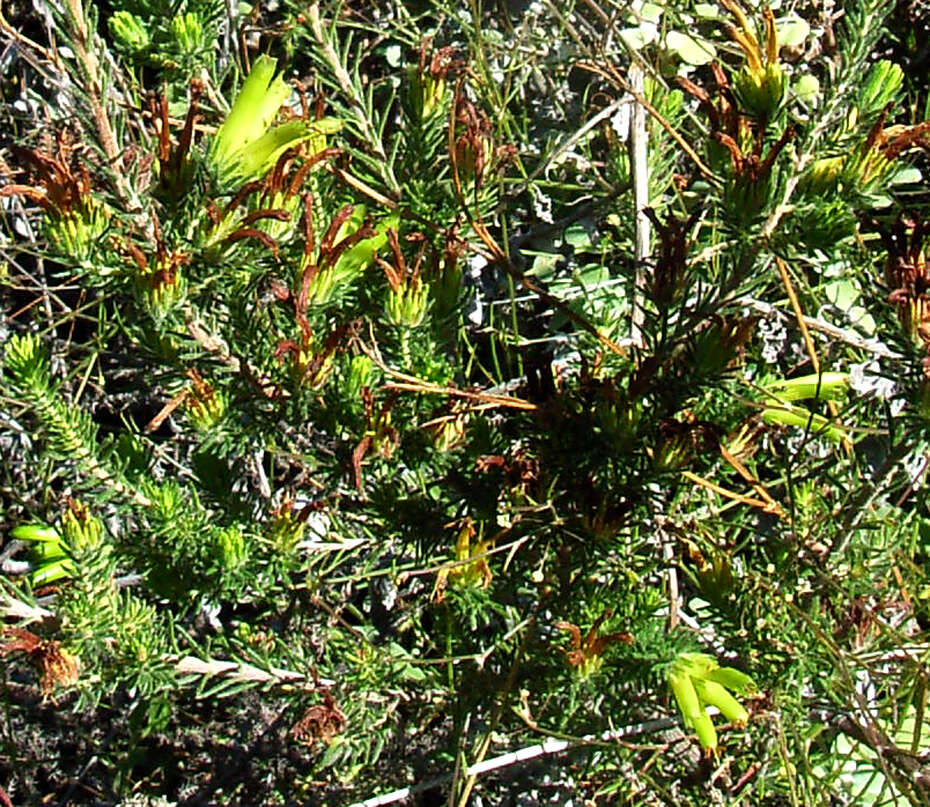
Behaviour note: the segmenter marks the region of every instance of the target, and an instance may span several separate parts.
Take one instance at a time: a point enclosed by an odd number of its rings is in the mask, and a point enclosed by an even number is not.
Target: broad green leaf
[[[795,83],[793,88],[796,95],[804,102],[810,104],[814,104],[819,97],[820,91],[820,84],[818,79],[813,74],[806,74],[799,77]]]
[[[583,226],[575,224],[568,227],[564,232],[564,241],[578,250],[588,250],[593,246],[587,229]]]
[[[902,185],[915,184],[922,181],[922,173],[916,166],[907,166],[897,171],[889,180],[889,185]]]
[[[619,32],[620,36],[629,47],[634,50],[638,50],[656,41],[658,34],[658,30],[656,24],[645,22],[635,28],[630,28],[624,29]]]
[[[655,3],[647,2],[643,4],[638,13],[639,20],[652,23],[658,23],[662,16],[664,10],[662,6]]]
[[[677,31],[670,31],[666,38],[666,44],[669,49],[675,51],[685,63],[695,66],[700,66],[708,63],[716,57],[716,51],[712,43],[702,39],[697,39]]]
[[[810,34],[810,25],[803,19],[794,15],[776,20],[776,29],[779,46],[796,48],[801,46]]]

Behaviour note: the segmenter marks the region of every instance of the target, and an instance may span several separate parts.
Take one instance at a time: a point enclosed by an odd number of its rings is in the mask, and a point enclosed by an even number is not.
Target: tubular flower
[[[31,576],[32,587],[44,586],[72,576],[75,567],[69,555],[67,544],[58,531],[51,527],[37,524],[19,525],[10,532],[11,537],[31,544],[29,554],[33,569]]]
[[[745,13],[735,0],[721,0],[721,4],[730,11],[739,23],[739,27],[727,23],[727,29],[731,38],[742,50],[747,62],[734,81],[733,91],[746,113],[755,118],[769,118],[779,106],[784,96],[786,79],[778,59],[778,42],[773,13],[767,6],[762,10],[765,29],[765,49],[764,53]]]
[[[487,561],[486,556],[493,541],[480,539],[473,545],[472,540],[476,533],[473,522],[467,518],[457,534],[455,546],[455,564],[440,570],[437,577],[432,596],[434,602],[439,603],[443,601],[446,588],[450,580],[463,587],[487,589],[494,576]]]
[[[702,747],[709,752],[715,752],[718,744],[716,730],[705,707],[714,705],[728,721],[741,725],[748,722],[749,715],[746,709],[733,695],[754,695],[757,690],[755,684],[749,676],[734,668],[720,667],[713,657],[699,653],[682,653],[668,669],[667,679],[686,726],[694,730]]]
[[[209,151],[209,159],[222,180],[245,180],[254,179],[267,173],[286,150],[305,143],[313,154],[326,148],[326,136],[339,130],[343,124],[334,118],[323,118],[313,121],[295,119],[269,129],[282,105],[290,93],[290,88],[280,75],[275,76],[276,60],[263,55],[255,63],[251,72],[242,87],[226,120],[217,131]]]
[[[109,210],[91,195],[91,180],[86,165],[74,166],[73,154],[75,147],[67,144],[65,136],[59,134],[56,153],[44,153],[40,151],[14,147],[17,154],[29,167],[30,171],[37,180],[37,184],[13,184],[0,188],[0,197],[18,195],[23,196],[38,204],[43,209],[45,231],[53,247],[60,253],[80,262],[87,261],[109,225]]]
[[[387,236],[394,258],[393,264],[376,257],[377,262],[385,272],[390,288],[388,292],[385,309],[389,321],[395,325],[414,328],[422,324],[428,309],[428,288],[422,281],[420,271],[426,241],[421,240],[421,247],[413,267],[408,267],[401,250],[396,229],[387,229]]]

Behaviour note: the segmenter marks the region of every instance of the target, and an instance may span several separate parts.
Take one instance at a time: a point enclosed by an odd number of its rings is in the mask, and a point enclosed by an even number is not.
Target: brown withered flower
[[[375,454],[387,459],[391,457],[400,443],[400,434],[391,421],[391,412],[399,396],[396,391],[389,394],[376,414],[375,410],[374,397],[370,387],[364,386],[361,391],[367,427],[364,435],[353,451],[352,460],[356,489],[361,492],[363,487],[362,464],[368,455]]]
[[[397,231],[390,227],[387,232],[388,241],[393,257],[393,264],[376,256],[375,261],[384,271],[389,287],[385,308],[388,319],[395,325],[413,328],[421,325],[427,313],[429,304],[428,288],[421,280],[421,268],[428,243],[426,237],[421,233],[414,233],[405,237],[407,241],[419,242],[420,247],[412,267],[408,264],[401,250]]]
[[[538,484],[540,479],[540,467],[539,460],[531,455],[523,448],[516,449],[509,459],[499,455],[485,455],[478,458],[475,465],[477,471],[487,473],[494,469],[502,471],[505,476],[507,488],[512,492],[524,495],[534,486]]]
[[[723,154],[729,161],[731,173],[727,188],[727,200],[733,210],[745,219],[756,214],[768,199],[772,169],[778,157],[796,133],[790,124],[764,155],[763,128],[759,125],[754,134],[748,118],[740,113],[728,80],[721,66],[715,63],[711,66],[716,84],[716,104],[709,93],[689,79],[682,77],[678,79],[679,86],[697,99],[700,108],[707,116],[711,126],[711,138],[723,149]]]
[[[59,132],[55,138],[55,146],[47,152],[16,146],[12,148],[13,153],[24,166],[30,182],[6,185],[0,189],[0,197],[22,196],[39,205],[43,209],[45,229],[51,243],[61,252],[79,260],[87,258],[95,245],[108,228],[109,220],[105,207],[91,195],[92,183],[86,163],[78,159],[82,147],[73,145],[67,133]]]
[[[450,123],[450,159],[453,165],[453,172],[459,184],[474,182],[475,190],[480,189],[492,172],[500,170],[515,158],[518,150],[511,144],[495,145],[493,134],[493,127],[487,115],[466,98],[460,82],[453,100],[452,117]]]
[[[127,239],[123,246],[125,252],[135,264],[138,270],[137,285],[145,297],[147,303],[155,310],[162,310],[170,307],[183,296],[186,286],[181,273],[182,267],[191,261],[188,253],[178,250],[169,250],[162,235],[159,219],[153,210],[152,219],[152,236],[154,240],[154,252],[147,256],[145,251],[131,239]]]
[[[745,153],[733,138],[722,132],[713,133],[714,139],[726,149],[729,155],[734,176],[738,182],[746,186],[757,186],[768,180],[775,161],[795,133],[793,127],[789,126],[771,147],[766,155],[762,155],[762,143],[758,141],[751,152]]]
[[[454,76],[465,68],[465,63],[458,55],[458,50],[453,46],[447,46],[430,50],[431,41],[427,36],[421,42],[419,54],[418,67],[420,74],[429,76],[436,80],[446,80],[450,73]]]
[[[630,633],[623,631],[600,635],[598,633],[601,625],[613,615],[613,609],[607,609],[595,620],[586,634],[582,637],[581,630],[577,625],[564,621],[555,622],[555,627],[569,632],[571,637],[570,649],[563,650],[570,666],[577,670],[579,674],[585,677],[596,671],[600,667],[603,654],[607,647],[615,643],[634,644],[634,637]]]
[[[319,740],[328,745],[336,735],[340,733],[347,724],[347,719],[345,715],[340,709],[335,699],[327,689],[322,691],[322,702],[309,707],[291,729],[290,734],[297,742],[313,747]]]
[[[676,80],[680,87],[696,99],[702,112],[708,117],[712,131],[728,135],[735,142],[742,144],[751,136],[749,123],[739,112],[726,74],[718,63],[714,62],[710,66],[716,86],[716,97],[712,98],[708,92],[687,77],[679,76]]]
[[[347,323],[335,329],[320,345],[316,342],[309,322],[308,313],[310,305],[325,303],[341,283],[349,281],[354,275],[355,266],[340,266],[340,258],[359,243],[376,235],[370,219],[366,219],[351,232],[351,224],[355,208],[347,204],[335,215],[319,242],[314,224],[313,197],[308,193],[303,196],[304,212],[300,224],[304,234],[304,248],[296,286],[293,290],[279,280],[273,280],[271,290],[276,299],[292,308],[299,331],[299,339],[282,340],[278,346],[275,357],[292,356],[299,375],[313,387],[319,387],[325,382],[337,347],[357,329],[357,323]],[[341,238],[347,224],[350,231]]]
[[[650,281],[651,287],[651,299],[658,305],[666,307],[679,298],[685,288],[689,245],[686,237],[700,215],[700,210],[695,211],[687,220],[682,220],[669,213],[664,223],[660,221],[654,210],[648,207],[642,211],[652,221],[659,242],[654,261],[655,265]]]
[[[190,103],[181,134],[176,147],[172,147],[170,129],[167,93],[163,93],[157,103],[153,102],[151,111],[154,119],[158,121],[158,145],[157,154],[159,165],[159,186],[164,194],[173,199],[180,199],[190,185],[190,161],[188,157],[193,140],[194,128],[198,118],[198,103],[203,91],[203,83],[197,79],[193,79],[190,86]]]
[[[456,134],[452,156],[459,175],[464,180],[474,179],[476,186],[480,188],[483,183],[486,168],[493,152],[492,126],[488,117],[463,95],[460,91],[455,98],[454,118]]]
[[[466,64],[459,58],[457,49],[450,46],[432,49],[430,38],[424,37],[420,45],[418,64],[409,70],[407,101],[415,120],[425,121],[442,111],[447,94],[447,81],[450,76],[456,76],[464,70]]]
[[[910,219],[899,217],[895,220],[890,229],[879,227],[881,238],[887,252],[885,267],[886,283],[891,290],[888,299],[897,306],[899,320],[906,334],[916,343],[930,350],[930,274],[923,248],[923,242],[927,230],[926,225],[918,215]]]
[[[79,663],[76,657],[62,648],[60,642],[53,640],[46,640],[31,632],[21,628],[7,627],[2,630],[2,636],[10,637],[0,644],[0,656],[4,657],[13,653],[23,653],[30,664],[37,669],[43,698],[48,698],[54,691],[57,686],[71,686],[77,682],[79,674]]]
[[[244,183],[222,208],[212,201],[207,206],[208,225],[207,246],[215,244],[228,246],[243,240],[256,240],[268,248],[277,260],[279,256],[279,239],[289,233],[302,208],[302,194],[312,171],[326,161],[343,153],[338,148],[330,147],[308,153],[305,143],[284,151],[263,178]],[[247,213],[241,213],[241,207],[248,202],[254,209]]]
[[[39,205],[47,213],[61,217],[82,206],[91,191],[91,180],[86,166],[82,163],[75,165],[74,157],[81,148],[70,144],[69,139],[65,133],[57,133],[55,153],[47,153],[18,146],[13,146],[13,153],[26,167],[33,179],[33,184],[18,184],[8,185],[0,189],[0,196],[23,195]]]
[[[343,349],[347,340],[356,334],[358,327],[358,321],[352,321],[333,328],[320,345],[307,325],[306,330],[302,330],[299,343],[293,340],[279,340],[274,356],[279,360],[286,356],[291,357],[297,377],[312,389],[320,389],[329,378],[334,356]]]

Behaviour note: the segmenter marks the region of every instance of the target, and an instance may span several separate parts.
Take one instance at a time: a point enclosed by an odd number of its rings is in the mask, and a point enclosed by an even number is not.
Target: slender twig
[[[676,717],[665,717],[605,732],[599,736],[591,735],[575,740],[551,738],[541,743],[523,748],[471,765],[465,769],[464,775],[476,777],[489,772],[542,757],[549,756],[593,744],[614,742],[636,736],[666,730],[680,725],[680,719]],[[350,807],[384,807],[451,781],[453,775],[445,774],[411,787],[403,788],[355,803]]]
[[[221,676],[231,681],[268,684],[288,684],[312,691],[320,687],[334,686],[336,682],[326,679],[313,679],[302,673],[286,669],[271,667],[267,671],[249,664],[212,659],[204,660],[191,656],[181,658],[172,660],[176,672],[181,675]]]
[[[777,503],[761,500],[731,491],[707,479],[689,471],[685,471],[681,473],[683,477],[722,496],[748,505],[760,509],[765,512],[777,512],[780,508]]]
[[[394,196],[399,198],[401,194],[400,185],[393,173],[390,160],[382,145],[376,126],[366,113],[364,104],[360,98],[352,79],[324,30],[318,2],[310,3],[306,15],[312,34],[327,64],[330,68],[341,90],[350,102],[353,114],[373,154],[382,168],[382,176]]]
[[[642,328],[645,321],[646,267],[651,253],[650,236],[650,221],[645,212],[649,205],[648,138],[645,109],[638,100],[634,100],[630,124],[629,142],[630,163],[633,184],[634,248],[634,261],[635,269],[632,314],[631,339],[634,346],[641,348],[644,344]],[[630,90],[635,99],[643,96],[645,75],[640,64],[632,64],[628,74]]]
[[[786,265],[780,257],[776,256],[775,261],[787,295],[793,310],[815,373],[820,374],[820,365],[815,346],[809,332],[797,295],[795,291]]]
[[[819,376],[821,372],[821,366],[813,340],[810,335],[799,300],[793,286],[787,266],[779,256],[775,256],[775,261],[784,287],[795,315],[814,372]],[[831,416],[835,420],[839,419],[839,411],[835,401],[827,400],[827,406]],[[851,443],[847,437],[844,441],[847,451],[851,450]]]
[[[839,327],[822,319],[802,314],[802,318],[807,328],[823,333],[854,348],[868,352],[881,358],[896,359],[903,359],[902,355],[891,350],[883,343],[875,339],[868,339],[848,330]],[[771,304],[760,300],[746,299],[744,303],[758,312],[768,315],[774,315],[783,321],[790,321],[792,317]]]
[[[700,173],[707,179],[716,184],[720,184],[720,180],[702,160],[694,149],[687,141],[644,96],[641,92],[634,91],[629,82],[621,77],[614,65],[601,65],[590,62],[581,62],[578,66],[603,77],[632,96],[638,104],[642,106],[662,127],[692,161]]]
[[[86,93],[92,116],[101,147],[107,159],[114,191],[122,204],[129,208],[133,194],[126,182],[126,178],[118,168],[118,163],[121,157],[121,150],[117,144],[117,140],[105,108],[103,98],[103,88],[100,81],[100,65],[94,50],[94,44],[87,29],[82,0],[67,0],[66,5],[67,12],[65,16],[70,27],[71,42],[76,58],[84,73],[85,82],[83,88]]]
[[[761,498],[772,506],[772,511],[781,518],[785,518],[786,514],[779,504],[772,497],[767,490],[722,443],[719,445],[721,455],[724,459],[744,480],[748,482]]]

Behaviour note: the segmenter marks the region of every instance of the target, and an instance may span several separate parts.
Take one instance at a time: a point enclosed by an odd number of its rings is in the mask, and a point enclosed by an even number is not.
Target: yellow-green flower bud
[[[685,726],[694,730],[702,747],[707,750],[713,751],[717,749],[718,742],[715,728],[710,717],[702,705],[691,677],[685,671],[677,671],[673,669],[668,675],[669,684],[683,718]]]
[[[73,503],[64,513],[61,520],[62,530],[67,543],[77,552],[98,547],[103,541],[103,526],[100,520],[89,513],[85,506]]]
[[[309,305],[325,305],[352,283],[357,280],[374,261],[376,252],[387,242],[387,229],[397,224],[397,217],[389,216],[378,225],[374,236],[361,240],[341,254],[334,264],[325,266],[316,273],[306,290],[306,300]],[[355,206],[350,217],[341,225],[332,243],[337,244],[344,238],[357,231],[363,224],[366,214],[366,209],[363,205]],[[299,289],[303,283],[302,278],[310,260],[305,254],[301,259],[296,277],[296,284]],[[316,262],[321,260],[321,256],[317,255],[312,259]]]
[[[204,38],[204,29],[198,16],[193,11],[174,17],[171,21],[170,29],[173,37],[183,52],[193,54],[203,49],[205,45]]]
[[[417,279],[408,278],[406,283],[396,289],[389,289],[385,306],[387,318],[394,325],[413,328],[422,324],[428,310],[429,297],[427,287]]]
[[[713,752],[717,746],[717,736],[712,722],[706,710],[706,706],[715,706],[729,722],[741,724],[748,722],[749,713],[727,689],[731,689],[739,694],[753,694],[756,686],[748,676],[732,668],[721,668],[713,657],[702,653],[682,653],[667,671],[667,680],[681,712],[685,725],[694,730],[703,748]]]
[[[74,562],[68,557],[66,544],[57,530],[43,525],[21,525],[10,532],[12,538],[32,542],[29,553],[30,560],[35,568],[30,576],[33,587],[46,585],[74,574]]]
[[[276,60],[263,55],[256,60],[236,99],[228,116],[215,135],[210,148],[210,158],[220,171],[235,169],[237,156],[241,150],[264,134],[273,121],[281,106],[290,94],[290,88],[280,75],[275,76]]]
[[[619,448],[627,447],[635,438],[638,432],[642,414],[642,404],[637,401],[630,401],[623,397],[615,397],[604,394],[599,394],[596,399],[594,410],[596,420],[605,437],[616,443]]]
[[[41,565],[50,561],[58,560],[66,557],[66,555],[63,543],[59,541],[41,541],[36,543],[31,547],[30,552],[31,559],[36,563]]]
[[[842,178],[845,183],[861,193],[866,193],[880,180],[889,174],[893,162],[881,151],[867,141],[845,161]]]
[[[248,557],[248,548],[245,537],[237,527],[229,527],[218,532],[216,538],[216,547],[219,560],[224,570],[232,572],[241,567],[246,561]]]
[[[241,89],[228,116],[217,132],[210,147],[209,158],[220,177],[229,180],[253,179],[267,172],[285,150],[306,142],[313,154],[326,148],[326,136],[341,129],[341,122],[330,117],[314,121],[293,120],[269,131],[270,127],[290,92],[290,88],[280,75],[275,76],[276,60],[262,55],[255,62],[252,70]]]
[[[706,680],[714,682],[723,686],[740,695],[754,695],[758,690],[752,678],[748,675],[734,668],[728,667],[716,667],[706,674]]]
[[[782,401],[792,401],[808,399],[829,400],[834,400],[842,396],[849,387],[849,373],[835,372],[826,372],[821,374],[815,374],[789,379],[783,379],[767,385],[766,390]]]
[[[749,718],[747,710],[720,684],[708,679],[695,678],[693,682],[698,696],[703,704],[716,707],[725,718],[731,722],[745,724]]]
[[[284,151],[303,142],[307,143],[310,155],[320,152],[326,147],[326,136],[339,131],[342,126],[341,122],[333,118],[324,118],[314,121],[292,120],[278,126],[250,143],[245,145],[236,153],[234,174],[242,178],[258,177],[263,175],[273,167]]]
[[[753,69],[747,66],[738,73],[733,84],[733,92],[742,110],[751,117],[770,119],[777,110],[785,96],[786,77],[779,63],[770,63],[759,69]]]
[[[693,677],[706,677],[714,670],[719,668],[716,660],[714,657],[704,653],[681,653],[675,663]]]
[[[31,575],[31,582],[33,587],[48,585],[63,579],[71,578],[74,573],[74,569],[73,562],[68,558],[64,558],[40,565]]]
[[[847,438],[847,433],[842,427],[833,424],[822,416],[814,414],[801,406],[783,406],[785,407],[764,409],[761,416],[766,422],[780,424],[808,430],[814,434],[823,436],[834,442],[844,442]]]
[[[109,30],[118,49],[133,54],[138,53],[148,48],[151,40],[147,29],[140,18],[127,11],[118,11],[108,21]]]
[[[443,102],[446,96],[446,82],[444,77],[434,77],[429,71],[421,71],[417,66],[409,68],[408,101],[409,105],[415,119],[421,122],[429,120],[437,110],[441,110]]]
[[[61,537],[58,532],[54,528],[42,525],[30,524],[32,525],[21,525],[13,529],[10,534],[13,539],[25,541],[40,542],[50,542],[57,543],[61,541]]]
[[[270,531],[269,538],[272,546],[280,553],[287,555],[293,553],[303,538],[306,527],[306,523],[295,515],[289,504],[285,503],[270,522]]]

